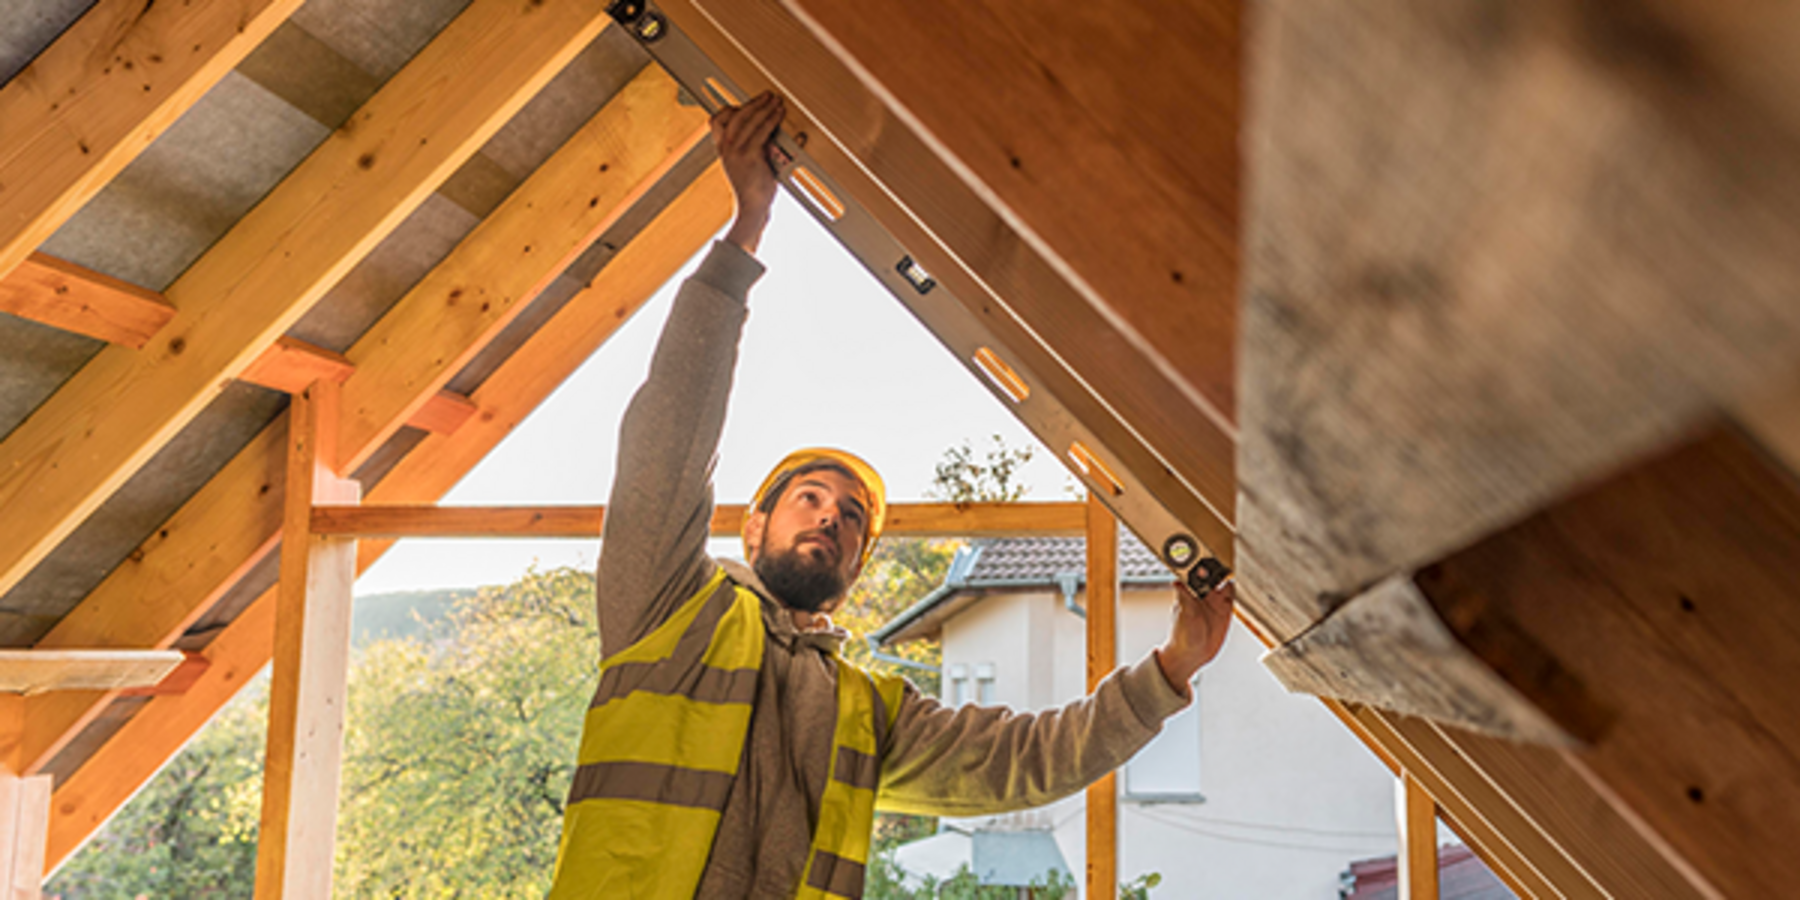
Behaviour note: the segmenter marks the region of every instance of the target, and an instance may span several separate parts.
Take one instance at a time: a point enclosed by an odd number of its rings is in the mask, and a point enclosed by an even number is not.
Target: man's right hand
[[[768,220],[778,186],[774,164],[770,157],[772,135],[785,116],[785,100],[769,92],[765,92],[741,106],[725,106],[711,117],[711,133],[724,170],[736,196],[737,215],[724,239],[751,254],[755,253]]]

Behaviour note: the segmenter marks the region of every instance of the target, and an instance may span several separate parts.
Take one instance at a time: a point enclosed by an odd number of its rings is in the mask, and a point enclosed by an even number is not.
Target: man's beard
[[[816,614],[826,603],[842,594],[847,587],[843,576],[830,563],[814,561],[795,547],[779,553],[769,553],[761,547],[752,568],[774,597],[789,607]]]

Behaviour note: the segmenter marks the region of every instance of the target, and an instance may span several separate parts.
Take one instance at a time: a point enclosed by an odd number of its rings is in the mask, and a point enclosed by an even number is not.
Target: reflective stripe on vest
[[[722,569],[656,631],[602,663],[600,685],[585,722],[550,900],[605,898],[692,898],[702,876],[723,810],[741,762],[765,641],[760,600],[749,590],[728,581]],[[839,659],[834,745],[818,823],[797,898],[860,897],[870,841],[881,754],[898,712],[904,682],[896,677],[872,676]]]

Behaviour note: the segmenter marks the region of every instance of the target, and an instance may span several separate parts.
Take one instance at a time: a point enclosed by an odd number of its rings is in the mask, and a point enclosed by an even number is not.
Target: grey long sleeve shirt
[[[762,265],[734,245],[719,242],[681,289],[652,359],[649,376],[628,407],[621,428],[618,468],[604,526],[597,590],[602,655],[611,656],[646,636],[708,581],[718,566],[761,597],[767,640],[742,767],[731,791],[697,896],[704,898],[791,898],[802,875],[827,776],[836,712],[835,654],[845,635],[841,630],[802,632],[746,565],[709,558],[705,551],[713,507],[711,476],[730,391],[749,289],[762,274]],[[1172,689],[1151,657],[1109,675],[1093,694],[1059,709],[1026,715],[1001,707],[948,707],[908,687],[881,770],[878,806],[891,811],[965,816],[1009,811],[1047,803],[1076,791],[1130,759],[1188,699]]]

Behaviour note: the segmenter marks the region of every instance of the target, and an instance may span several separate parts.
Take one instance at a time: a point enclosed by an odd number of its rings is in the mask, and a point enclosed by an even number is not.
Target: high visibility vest
[[[586,716],[550,900],[692,898],[700,882],[726,801],[740,769],[765,643],[760,601],[752,591],[727,580],[722,569],[663,624],[635,644],[602,662],[599,690]],[[871,676],[839,658],[834,746],[812,844],[796,898],[860,898],[870,844],[881,753],[898,712],[904,682],[897,678]]]

